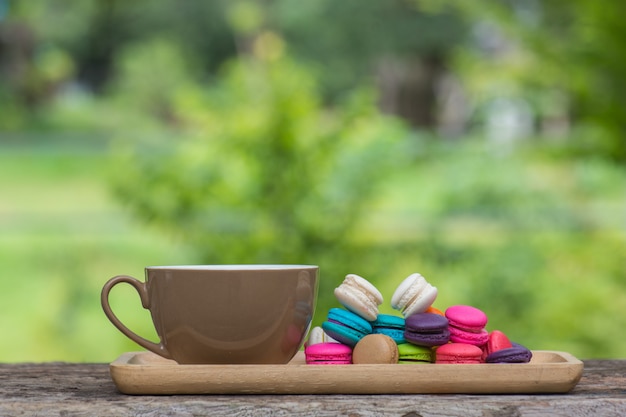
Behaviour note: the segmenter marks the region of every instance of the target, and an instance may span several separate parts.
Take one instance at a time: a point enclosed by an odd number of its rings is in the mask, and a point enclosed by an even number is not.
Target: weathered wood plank
[[[372,416],[389,415],[409,417],[444,416],[611,416],[626,415],[626,360],[586,360],[582,379],[571,393],[562,395],[314,395],[300,395],[278,396],[274,395],[204,396],[129,396],[118,393],[109,375],[108,364],[71,364],[57,363],[35,364],[0,364],[0,416],[100,416],[104,415],[127,416],[176,416],[221,415],[237,416],[260,415],[290,416],[299,415],[336,416]]]

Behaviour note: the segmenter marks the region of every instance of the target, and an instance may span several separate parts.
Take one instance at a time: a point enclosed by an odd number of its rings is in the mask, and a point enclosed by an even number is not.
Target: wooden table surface
[[[327,416],[376,416],[387,415],[408,417],[449,416],[626,416],[626,360],[587,360],[581,381],[569,394],[523,395],[268,395],[148,396],[128,396],[118,392],[110,377],[108,364],[43,363],[39,364],[0,364],[0,416],[173,416],[224,415],[231,416],[266,415],[285,416],[304,415]]]

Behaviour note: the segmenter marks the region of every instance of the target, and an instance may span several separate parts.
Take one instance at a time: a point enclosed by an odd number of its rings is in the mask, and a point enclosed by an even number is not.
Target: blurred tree
[[[283,40],[273,32],[263,31],[253,41],[251,52],[228,64],[215,82],[205,86],[180,84],[169,97],[172,115],[178,122],[174,136],[159,144],[153,137],[147,144],[129,145],[115,183],[117,194],[139,217],[159,226],[188,243],[197,251],[200,261],[210,263],[314,263],[322,265],[328,275],[345,274],[354,262],[366,270],[367,260],[357,257],[353,235],[355,226],[382,182],[405,162],[408,130],[398,120],[379,115],[371,91],[360,90],[349,100],[331,110],[322,105],[321,95],[313,73],[285,56]],[[162,66],[161,72],[149,75],[154,80],[161,76],[168,86],[169,75]],[[123,81],[127,77],[138,79],[130,72],[120,74]],[[131,87],[125,94],[135,94],[141,90]],[[144,71],[150,71],[152,62],[144,62]],[[127,58],[141,60],[141,55],[131,54]],[[158,80],[148,85],[158,90]]]
[[[36,116],[41,106],[57,93],[59,86],[74,75],[74,68],[71,58],[61,49],[48,45],[42,47],[39,43],[33,29],[27,24],[18,20],[0,20],[0,130],[17,130],[30,121]]]
[[[594,155],[622,162],[626,161],[626,61],[626,31],[621,18],[626,11],[626,2],[599,2],[592,0],[575,0],[568,2],[553,0],[485,0],[470,2],[451,0],[442,2],[421,0],[418,4],[439,10],[455,10],[473,26],[473,48],[460,50],[456,67],[477,104],[487,102],[495,96],[524,98],[531,104],[544,135],[567,134],[568,148],[585,155]]]
[[[579,124],[580,132],[574,132],[578,149],[584,154],[594,154],[626,162],[626,67],[626,30],[622,17],[626,11],[626,2],[599,2],[591,0],[576,0],[565,4],[552,0],[545,0],[537,11],[535,27],[540,27],[540,31],[527,24],[520,27],[523,38],[534,49],[538,51],[544,71],[559,89],[567,91],[571,97],[571,117]]]
[[[273,0],[262,2],[240,1],[187,1],[182,3],[169,0],[159,0],[126,2],[117,0],[87,0],[77,3],[66,0],[51,2],[33,2],[15,0],[9,3],[9,20],[19,23],[31,33],[33,52],[52,47],[69,57],[74,71],[72,81],[100,95],[116,77],[116,62],[128,44],[138,44],[154,38],[165,39],[179,46],[186,62],[194,62],[201,71],[197,74],[210,79],[227,60],[246,47],[245,33],[262,11],[264,25],[281,34],[295,59],[323,68],[319,87],[325,102],[333,101],[360,85],[376,82],[380,92],[378,104],[385,112],[401,116],[415,126],[430,128],[435,127],[437,108],[437,86],[446,71],[448,56],[465,34],[465,27],[458,16],[448,13],[425,13],[407,0],[345,0],[341,2],[318,0],[305,5],[289,0]]]
[[[332,98],[365,83],[375,83],[379,91],[379,106],[385,112],[401,116],[414,126],[422,128],[433,128],[437,125],[438,100],[438,87],[448,70],[448,60],[455,47],[461,43],[467,33],[467,27],[461,17],[445,10],[425,11],[413,2],[405,0],[346,0],[342,1],[320,0],[300,5],[288,0],[275,2],[270,9],[273,24],[284,34],[295,56],[308,62],[317,62],[325,71],[322,83],[327,95]]]
[[[70,0],[61,0],[54,2],[33,2],[15,0],[10,3],[8,20],[18,22],[27,27],[33,35],[35,45],[54,45],[71,55],[77,67],[76,81],[93,90],[100,91],[115,77],[115,63],[117,56],[127,44],[140,42],[153,38],[167,38],[181,46],[188,57],[192,57],[210,72],[215,70],[227,59],[231,58],[235,52],[231,31],[225,21],[222,2],[189,1],[182,3],[166,0],[128,2],[116,0],[87,0],[77,3]]]

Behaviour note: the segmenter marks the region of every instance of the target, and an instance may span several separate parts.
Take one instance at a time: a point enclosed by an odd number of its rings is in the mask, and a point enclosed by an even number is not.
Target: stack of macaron
[[[451,363],[455,364],[464,363],[526,363],[530,361],[532,353],[529,349],[519,344],[510,342],[508,338],[503,332],[496,330],[489,332],[486,328],[488,317],[483,311],[473,306],[461,305],[456,305],[447,308],[444,313],[449,323],[450,343],[437,349],[435,363]]]
[[[374,359],[367,359],[368,356],[376,357],[384,363],[390,363],[395,360],[390,346],[396,343],[390,338],[382,334],[375,338],[369,337],[374,335],[374,324],[378,316],[378,307],[383,301],[383,296],[374,285],[360,276],[353,274],[348,274],[342,283],[335,289],[334,293],[337,299],[344,308],[331,308],[322,326],[313,328],[305,345],[306,364],[331,364],[364,363],[370,362]],[[390,359],[381,359],[386,353],[392,355]],[[390,340],[391,344],[387,343],[386,338]],[[356,356],[352,356],[355,349]],[[381,337],[386,342],[381,342]],[[359,349],[355,348],[360,343]]]
[[[379,314],[379,307],[383,302],[383,296],[375,286],[360,276],[350,273],[333,292],[343,308],[331,308],[322,326],[313,328],[305,345],[306,363],[311,364],[383,364],[398,363],[409,364],[426,363],[451,364],[508,363],[525,363],[530,361],[532,354],[526,347],[510,341],[503,332],[496,330],[490,332],[486,329],[487,315],[475,306],[457,305],[449,307],[443,312],[432,306],[439,292],[419,272],[410,275],[400,283],[391,298],[391,307],[401,315]]]
[[[382,334],[389,337],[397,344],[401,344],[406,342],[405,335],[405,319],[402,317],[386,314],[378,314],[378,315],[375,321],[371,322],[374,335],[375,334]]]

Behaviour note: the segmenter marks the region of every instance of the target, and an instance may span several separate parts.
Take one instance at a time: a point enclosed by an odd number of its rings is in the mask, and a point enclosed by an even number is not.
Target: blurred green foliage
[[[490,317],[489,328],[500,329],[532,348],[566,350],[580,357],[621,357],[625,345],[619,338],[610,344],[605,343],[606,334],[624,324],[624,238],[623,220],[626,177],[621,167],[603,160],[554,159],[548,149],[535,147],[504,157],[491,153],[482,142],[470,141],[451,146],[417,139],[421,145],[413,155],[414,164],[393,174],[371,198],[366,211],[353,227],[350,240],[370,249],[334,264],[326,253],[322,266],[322,285],[314,322],[320,324],[329,308],[338,305],[331,292],[347,273],[358,273],[375,283],[386,298],[381,310],[393,313],[388,300],[401,279],[417,270],[439,289],[438,308],[466,302],[484,309]],[[72,146],[49,149],[31,142],[27,147],[3,147],[0,156],[0,177],[4,198],[1,211],[0,261],[7,272],[0,297],[0,327],[13,337],[14,344],[3,344],[0,354],[4,361],[29,360],[65,360],[110,361],[121,352],[138,349],[108,322],[99,308],[98,293],[105,280],[121,272],[141,277],[146,264],[199,263],[202,247],[194,248],[158,228],[142,226],[108,194],[105,179],[128,168],[118,163],[118,157],[77,143]],[[132,288],[119,288],[111,295],[115,310],[131,328],[152,339],[156,338],[147,312],[143,311]],[[474,194],[491,195],[498,208],[477,209]]]
[[[379,184],[396,171],[407,167],[410,131],[399,120],[381,115],[376,109],[371,91],[359,91],[335,108],[323,107],[321,95],[312,72],[284,56],[271,54],[274,58],[266,59],[251,56],[228,64],[218,82],[205,88],[181,89],[170,102],[170,113],[183,132],[158,143],[152,138],[144,142],[123,137],[120,152],[126,157],[118,163],[125,168],[115,180],[116,194],[142,218],[181,238],[192,246],[203,263],[303,263],[323,264],[329,276],[340,275],[352,265],[357,266],[353,237],[355,224],[366,211],[371,198],[377,194]],[[124,90],[139,93],[139,87]]]
[[[148,264],[229,263],[313,263],[321,266],[322,280],[314,324],[320,324],[329,308],[338,304],[331,293],[347,273],[357,273],[374,282],[386,298],[381,310],[392,313],[388,300],[399,282],[411,272],[420,272],[439,289],[438,308],[466,302],[486,310],[490,323],[531,348],[565,350],[581,357],[622,357],[626,341],[606,344],[606,335],[625,324],[625,172],[623,164],[622,47],[624,41],[617,23],[620,6],[577,0],[564,5],[553,2],[456,2],[352,0],[297,3],[289,0],[188,2],[91,0],[77,3],[11,1],[8,15],[0,16],[0,187],[0,263],[7,272],[0,286],[0,328],[15,341],[0,348],[0,360],[74,360],[109,361],[120,352],[137,348],[106,321],[97,301],[104,280],[121,272],[140,277]],[[572,126],[561,138],[542,130],[504,150],[483,138],[489,104],[499,97],[522,99],[532,107],[535,125],[565,120]],[[468,124],[458,138],[437,135],[438,81],[454,74],[469,96]],[[155,340],[156,335],[132,288],[119,288],[114,295],[114,308],[133,330]],[[384,105],[395,93],[405,105],[393,113]],[[486,33],[499,53],[475,40]]]
[[[626,42],[626,31],[621,18],[626,11],[624,2],[601,2],[590,0],[576,0],[565,2],[556,0],[526,1],[487,0],[467,2],[462,0],[447,0],[441,1],[421,0],[416,2],[438,10],[454,10],[464,16],[467,22],[474,22],[475,45],[458,50],[455,60],[465,85],[471,90],[475,106],[479,107],[498,96],[523,98],[544,123],[552,123],[570,119],[574,121],[571,132],[568,136],[570,154],[585,157],[592,155],[613,159],[622,163],[626,162],[626,78],[626,54],[623,47]]]

